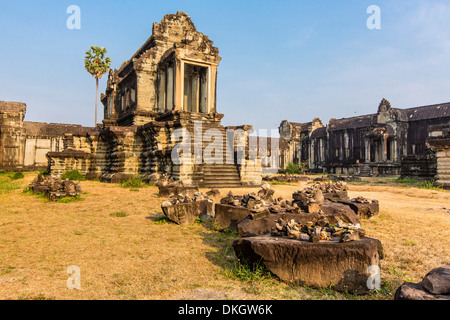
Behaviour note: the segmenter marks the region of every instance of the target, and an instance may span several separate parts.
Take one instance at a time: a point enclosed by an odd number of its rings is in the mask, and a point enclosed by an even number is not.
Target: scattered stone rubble
[[[205,221],[212,219],[214,217],[213,208],[213,201],[209,199],[207,195],[197,191],[191,196],[187,193],[175,195],[171,195],[168,200],[163,202],[161,206],[163,212],[168,219],[176,223],[181,225],[193,223],[198,219]]]
[[[183,194],[189,194],[192,198],[195,192],[198,192],[198,186],[189,185],[185,184],[182,180],[174,181],[172,177],[168,178],[167,179],[167,175],[162,175],[160,181],[156,183],[157,188],[158,186],[160,196],[169,196]]]
[[[69,197],[75,197],[81,195],[82,192],[80,182],[76,183],[68,179],[64,180],[58,177],[48,176],[44,178],[40,173],[33,181],[29,186],[29,189],[35,193],[43,193],[47,195],[51,201],[55,201],[60,198]]]
[[[368,238],[361,226],[357,208],[352,209],[350,205],[369,206],[379,202],[361,197],[349,200],[346,183],[340,182],[315,182],[302,190],[294,192],[291,199],[276,198],[274,190],[265,182],[259,191],[241,195],[235,195],[231,191],[216,204],[212,213],[212,200],[207,199],[209,195],[216,196],[220,193],[214,190],[204,194],[197,191],[191,196],[184,193],[170,196],[162,205],[163,211],[169,219],[179,224],[192,223],[199,217],[214,218],[215,228],[223,230],[237,231],[241,238],[233,243],[236,255],[242,263],[262,263],[283,281],[296,282],[315,287],[333,287],[339,291],[346,291],[364,294],[372,290],[367,284],[371,274],[369,267],[379,266],[380,260],[384,257],[380,240]]]
[[[286,221],[281,218],[277,220],[274,228],[272,228],[271,235],[277,237],[288,237],[288,238],[316,243],[322,241],[348,242],[353,241],[360,240],[361,238],[366,236],[366,232],[361,228],[360,224],[354,225],[340,221],[335,225],[331,225],[325,217],[318,219],[313,219],[305,224],[299,224],[294,220]]]

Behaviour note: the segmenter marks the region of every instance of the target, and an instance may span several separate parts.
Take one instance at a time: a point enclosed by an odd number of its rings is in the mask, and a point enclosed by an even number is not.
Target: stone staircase
[[[213,143],[210,141],[203,141],[202,151],[203,159],[203,164],[199,166],[200,171],[196,174],[200,177],[199,187],[206,188],[236,188],[242,186],[237,165],[233,163],[228,165],[227,159],[234,159],[234,151],[227,147],[226,136],[226,130],[222,125],[215,123],[202,123],[202,137],[206,131],[210,129],[216,129],[220,131],[223,138],[223,152],[222,163],[214,164],[210,164],[207,162],[212,162],[204,152],[206,147]],[[193,130],[193,126],[188,129],[192,134]],[[192,146],[192,151],[194,151],[194,146]]]
[[[360,167],[360,174],[358,174],[362,177],[371,177],[372,175],[372,171],[369,165],[367,164],[361,164]]]

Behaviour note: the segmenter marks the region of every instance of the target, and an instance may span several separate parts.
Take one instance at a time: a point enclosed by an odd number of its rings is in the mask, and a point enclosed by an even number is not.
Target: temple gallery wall
[[[224,127],[220,122],[225,115],[218,113],[216,99],[218,70],[221,59],[218,49],[206,35],[198,31],[188,15],[182,12],[165,15],[160,23],[153,23],[152,34],[134,54],[117,69],[109,71],[106,91],[100,96],[104,107],[104,121],[95,128],[64,124],[50,124],[24,121],[27,105],[16,102],[0,102],[0,168],[4,170],[33,170],[48,167],[54,175],[77,168],[89,178],[112,182],[116,182],[138,175],[144,176],[149,180],[158,179],[161,175],[199,186],[234,187],[260,185],[263,165],[260,157],[250,157],[248,144],[252,126]],[[269,139],[269,143],[279,143],[278,155],[271,154],[271,158],[278,157],[280,170],[285,169],[288,163],[306,162],[310,171],[342,174],[377,175],[397,174],[427,178],[437,177],[439,181],[450,181],[446,161],[449,145],[434,143],[440,131],[445,141],[450,119],[450,103],[406,109],[393,108],[388,100],[383,99],[375,114],[330,121],[326,126],[318,118],[308,123],[283,121],[279,127],[280,139]],[[204,133],[212,129],[226,137],[227,130],[238,130],[243,133],[245,156],[241,162],[208,164],[192,161],[174,162],[171,155],[178,142],[174,137],[174,131],[184,130],[192,136]],[[224,140],[221,149],[228,158],[237,159],[238,145],[231,146]],[[192,149],[203,150],[208,146],[192,141]],[[196,131],[195,123],[202,123],[200,133]],[[433,126],[445,127],[436,131]]]

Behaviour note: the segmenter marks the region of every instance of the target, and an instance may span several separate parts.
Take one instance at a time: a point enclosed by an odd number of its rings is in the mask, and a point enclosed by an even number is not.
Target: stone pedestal
[[[163,212],[168,219],[180,225],[184,225],[194,223],[197,218],[199,218],[205,221],[212,219],[214,215],[213,212],[213,203],[208,200],[198,201],[189,203],[179,204],[167,207],[162,207]]]
[[[238,231],[238,225],[246,218],[253,213],[250,210],[244,207],[239,207],[230,205],[222,204],[215,204],[215,223],[219,228],[223,230],[227,229],[234,232]]]
[[[261,263],[283,281],[297,283],[307,286],[322,288],[327,288],[331,287],[339,291],[346,291],[361,294],[367,293],[374,289],[379,288],[381,280],[380,269],[380,261],[383,257],[382,245],[379,240],[368,238],[346,243],[339,243],[335,241],[328,241],[313,243],[283,238],[276,238],[268,236],[237,239],[233,244],[237,256],[241,262],[253,265]]]

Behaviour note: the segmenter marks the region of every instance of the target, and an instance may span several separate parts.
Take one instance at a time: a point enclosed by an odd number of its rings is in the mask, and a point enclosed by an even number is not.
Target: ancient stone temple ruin
[[[284,169],[289,162],[305,162],[311,171],[324,172],[339,174],[356,174],[365,176],[388,175],[395,175],[412,176],[420,178],[433,178],[436,173],[436,157],[433,151],[426,144],[428,133],[428,128],[433,125],[446,124],[450,122],[450,103],[403,109],[393,108],[388,100],[383,99],[379,105],[377,113],[355,117],[339,119],[331,119],[327,127],[318,119],[308,123],[295,123],[284,120],[279,127],[280,137],[280,167]]]
[[[234,161],[239,148],[244,148],[252,126],[223,127],[220,120],[225,116],[216,111],[217,70],[221,58],[218,50],[207,36],[198,31],[187,14],[178,12],[164,16],[160,23],[154,23],[152,35],[130,59],[124,62],[120,68],[109,72],[106,92],[100,97],[104,107],[104,124],[96,130],[81,134],[75,133],[66,134],[64,138],[64,150],[60,152],[49,152],[48,156],[52,173],[58,174],[70,169],[78,169],[92,179],[115,182],[139,175],[151,180],[156,179],[163,174],[186,183],[207,187],[212,186],[233,187],[261,184],[261,160],[245,157],[240,161]],[[181,142],[185,148],[179,155],[183,161],[173,161],[173,152]]]
[[[27,108],[26,103],[0,101],[0,170],[23,171],[30,171],[45,168],[48,164],[48,160],[46,156],[48,152],[62,151],[64,148],[64,137],[65,133],[70,132],[80,135],[84,135],[95,128],[89,128],[78,125],[47,123],[24,121]]]

